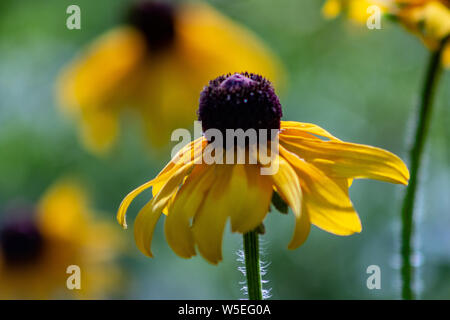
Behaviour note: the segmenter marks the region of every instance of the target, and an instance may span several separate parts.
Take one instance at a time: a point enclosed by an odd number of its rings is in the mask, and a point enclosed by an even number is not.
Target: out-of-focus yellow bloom
[[[397,6],[393,12],[393,13],[401,22],[406,28],[421,38],[427,47],[432,50],[436,50],[442,40],[450,35],[450,1],[444,0],[429,0],[415,1],[397,0]]]
[[[386,9],[385,4],[386,1],[380,0],[327,0],[323,6],[322,11],[323,15],[327,18],[333,18],[337,17],[340,13],[344,11],[351,20],[359,24],[366,24],[367,19],[369,18],[372,13],[368,11],[368,8],[376,4],[381,10],[383,13]]]
[[[4,218],[0,234],[0,299],[29,299],[78,298],[88,299],[93,298],[102,298],[115,291],[120,283],[121,276],[118,266],[113,263],[120,247],[120,240],[117,233],[111,224],[93,220],[94,212],[89,208],[86,196],[80,186],[75,183],[67,181],[62,181],[50,188],[40,201],[36,208],[29,210],[25,214],[18,212],[12,212]],[[80,269],[81,289],[69,290],[66,285],[67,279],[72,275],[65,272],[70,265],[77,265]]]
[[[188,126],[193,122],[199,93],[208,80],[231,70],[239,71],[252,70],[270,75],[278,84],[280,66],[277,59],[254,34],[224,16],[208,5],[200,2],[186,3],[173,6],[163,3],[142,1],[134,7],[127,23],[108,32],[99,38],[73,62],[65,68],[58,82],[58,92],[60,104],[65,110],[76,114],[80,124],[82,140],[90,150],[99,153],[106,151],[115,141],[119,132],[119,116],[126,109],[133,109],[141,118],[146,132],[146,136],[153,145],[160,146],[167,144],[174,129]]]
[[[419,37],[430,50],[435,51],[443,40],[446,42],[442,56],[442,62],[445,67],[450,67],[450,41],[448,40],[450,33],[450,0],[377,0],[327,0],[322,9],[324,16],[330,18],[336,17],[342,10],[346,10],[350,19],[360,23],[365,24],[370,15],[367,11],[367,8],[372,5],[378,5],[382,11],[395,18],[410,31]]]
[[[290,250],[299,247],[306,239],[313,224],[326,231],[339,235],[350,235],[362,229],[360,220],[349,198],[348,189],[353,179],[366,178],[402,184],[408,184],[409,172],[404,163],[392,153],[375,147],[343,142],[316,125],[289,121],[280,121],[282,113],[280,104],[269,81],[260,76],[249,74],[235,74],[217,78],[201,93],[199,115],[204,130],[215,129],[223,133],[227,129],[274,129],[280,141],[274,162],[280,164],[273,174],[263,175],[260,169],[266,166],[258,155],[256,164],[222,164],[203,161],[211,151],[206,137],[202,137],[185,146],[156,177],[128,194],[121,203],[117,217],[120,224],[126,228],[126,211],[133,199],[146,189],[152,188],[153,197],[139,212],[134,225],[135,240],[140,250],[147,256],[153,256],[150,247],[155,225],[163,212],[167,214],[165,221],[165,233],[168,244],[180,257],[189,258],[196,254],[195,246],[206,260],[214,264],[222,260],[222,239],[226,222],[230,219],[232,232],[246,233],[255,229],[262,223],[268,211],[274,190],[292,208],[296,221],[294,234],[289,245]],[[249,155],[255,146],[246,145],[246,150]]]

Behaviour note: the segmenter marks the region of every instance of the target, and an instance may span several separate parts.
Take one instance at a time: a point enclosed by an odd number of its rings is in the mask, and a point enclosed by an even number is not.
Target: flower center
[[[16,266],[32,262],[38,258],[42,250],[43,244],[43,238],[33,219],[21,217],[22,218],[16,218],[5,223],[0,231],[0,249],[6,265]]]
[[[133,5],[129,14],[128,21],[143,33],[147,41],[148,46],[153,52],[169,46],[172,44],[175,37],[174,16],[174,8],[169,4],[162,2],[141,1]]]
[[[220,130],[224,135],[227,129],[253,129],[257,130],[262,129],[279,129],[282,115],[282,109],[278,98],[270,81],[259,75],[248,73],[237,73],[219,77],[209,82],[209,85],[205,87],[201,93],[198,114],[198,118],[202,123],[203,132],[211,128]]]

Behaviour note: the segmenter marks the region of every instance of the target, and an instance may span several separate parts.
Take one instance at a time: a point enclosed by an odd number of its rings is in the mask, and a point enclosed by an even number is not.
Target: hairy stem
[[[249,300],[262,300],[262,289],[260,269],[259,250],[259,244],[258,233],[255,231],[251,231],[243,235],[245,257],[245,261],[247,282]]]

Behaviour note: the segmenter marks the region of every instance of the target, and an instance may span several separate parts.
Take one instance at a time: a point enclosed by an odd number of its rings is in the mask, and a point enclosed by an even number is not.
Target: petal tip
[[[209,263],[215,266],[217,266],[219,263],[220,262],[223,260],[221,259],[214,260],[206,259]]]

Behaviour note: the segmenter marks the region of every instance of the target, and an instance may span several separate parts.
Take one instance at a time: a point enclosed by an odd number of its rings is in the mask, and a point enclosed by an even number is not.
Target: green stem
[[[422,90],[418,116],[415,131],[415,138],[410,153],[410,179],[403,202],[402,209],[402,228],[401,249],[402,265],[401,269],[402,283],[402,298],[410,300],[415,298],[414,291],[412,287],[414,276],[411,263],[412,245],[412,237],[414,229],[413,221],[414,205],[417,188],[419,171],[421,163],[423,151],[430,122],[434,97],[441,69],[441,57],[444,45],[444,40],[437,51],[431,52],[426,75]]]
[[[259,244],[258,233],[255,231],[251,231],[243,235],[245,258],[246,272],[248,292],[249,300],[262,300],[262,288],[260,271],[259,248]]]

